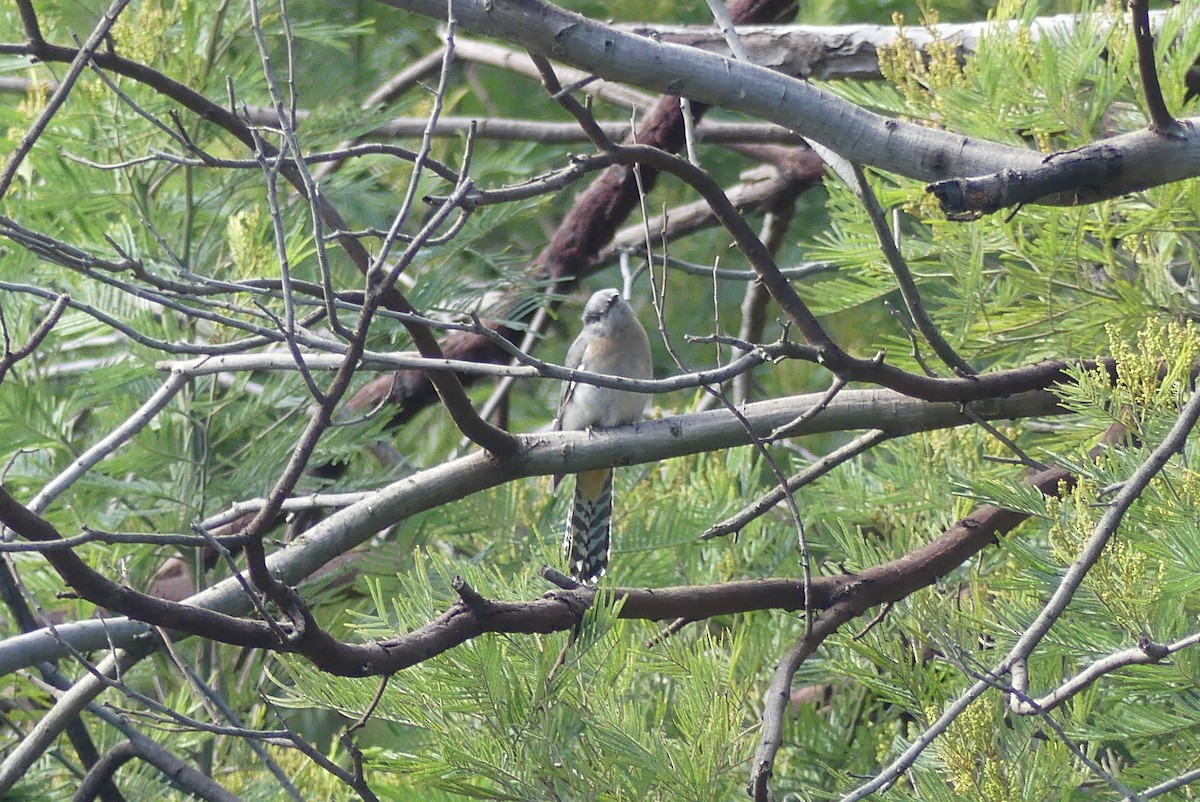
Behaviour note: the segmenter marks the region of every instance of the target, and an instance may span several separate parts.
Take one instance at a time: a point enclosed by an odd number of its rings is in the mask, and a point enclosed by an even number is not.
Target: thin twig
[[[1158,76],[1153,33],[1149,20],[1149,0],[1130,0],[1130,9],[1133,25],[1142,89],[1151,123],[1151,129],[1160,134],[1169,135],[1179,131],[1180,125],[1170,113],[1166,106]]]
[[[380,679],[377,689],[372,699],[359,717],[353,722],[347,726],[343,734],[347,736],[366,725],[382,700],[386,689],[390,679],[390,675],[383,675]]]
[[[977,425],[1011,451],[1018,459],[1020,463],[1034,470],[1045,470],[1048,466],[1027,454],[1014,440],[1003,433],[994,425],[984,420],[968,405],[964,407],[964,413],[973,419]]]
[[[889,602],[883,605],[878,613],[858,632],[853,635],[851,641],[860,641],[873,629],[886,618],[886,617],[895,606],[895,602]]]
[[[752,56],[739,37],[726,7],[720,0],[707,0],[710,11],[730,50],[736,59],[750,63],[754,63]]]
[[[863,453],[894,435],[875,428],[836,449],[787,479],[787,492],[792,493],[824,475],[839,465]],[[783,500],[784,490],[776,485],[767,493],[734,515],[712,526],[700,536],[705,540],[727,535],[739,531]]]
[[[943,337],[925,308],[914,279],[888,227],[884,214],[860,166],[853,165],[854,188],[864,207],[875,231],[880,248],[889,264],[913,322],[942,361],[961,376],[975,375],[977,371],[959,355]]]
[[[1009,709],[1020,715],[1028,715],[1039,710],[1051,710],[1062,704],[1106,675],[1130,665],[1152,665],[1160,663],[1172,654],[1200,643],[1200,634],[1194,634],[1170,644],[1157,644],[1147,640],[1134,647],[1115,652],[1095,661],[1078,673],[1029,705],[1023,701],[1027,696],[1010,698]],[[1028,678],[1027,661],[1015,661],[1011,669],[1013,687],[1024,694],[1028,693]]]
[[[52,305],[41,321],[23,344],[14,349],[11,346],[7,325],[3,326],[4,352],[0,360],[0,382],[3,382],[5,375],[14,365],[34,352],[54,328],[67,307],[70,300],[69,296],[63,294],[57,296]],[[0,307],[0,325],[5,322],[1,305]]]
[[[842,390],[846,387],[847,383],[843,378],[835,376],[829,388],[818,403],[806,410],[794,419],[778,427],[767,434],[764,438],[764,442],[772,442],[781,438],[786,437],[823,412]]]
[[[920,340],[910,321],[906,319],[900,310],[893,305],[891,301],[884,299],[883,306],[905,332],[910,342],[910,355],[925,376],[933,378],[938,375],[928,364],[922,354]]]
[[[29,510],[35,514],[43,513],[53,501],[97,464],[126,443],[155,418],[190,381],[190,377],[181,373],[173,373],[164,382],[161,387],[123,422],[79,456],[65,469],[41,489],[28,505]]]
[[[646,646],[647,649],[655,648],[669,638],[681,631],[688,625],[694,622],[694,619],[686,617],[679,617],[665,627],[653,638],[647,641]]]
[[[0,173],[0,200],[6,195],[23,161],[59,110],[65,103],[76,82],[96,51],[109,35],[119,16],[131,0],[113,0],[85,42],[78,49],[66,73],[60,80],[45,106],[10,155]],[[32,8],[22,6],[22,18],[26,25],[26,35],[32,44],[41,44],[42,40]]]

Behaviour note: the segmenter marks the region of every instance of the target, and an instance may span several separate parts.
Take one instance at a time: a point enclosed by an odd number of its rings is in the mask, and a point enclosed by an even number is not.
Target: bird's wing
[[[572,344],[566,356],[565,367],[572,370],[583,369],[583,363],[589,340],[581,334]],[[577,383],[572,381],[564,381],[557,413],[552,425],[552,430],[560,432],[564,412],[573,395]]]

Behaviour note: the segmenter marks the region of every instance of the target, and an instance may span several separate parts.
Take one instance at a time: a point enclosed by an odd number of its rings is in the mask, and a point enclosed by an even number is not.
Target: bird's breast
[[[639,421],[649,398],[644,394],[582,384],[575,387],[571,400],[563,416],[563,430],[579,430],[591,428],[609,428]]]

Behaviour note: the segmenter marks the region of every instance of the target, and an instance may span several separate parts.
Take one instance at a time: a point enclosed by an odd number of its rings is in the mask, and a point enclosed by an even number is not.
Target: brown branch
[[[156,626],[185,632],[236,645],[267,647],[279,641],[265,623],[238,618],[202,608],[168,601],[116,584],[87,565],[69,548],[59,547],[47,550],[42,554],[68,585],[81,597],[98,606]],[[5,487],[0,486],[0,522],[21,537],[34,541],[60,540],[61,536],[54,526],[16,501]]]
[[[739,183],[730,186],[726,193],[736,208],[750,212],[768,214],[777,200],[790,197],[794,199],[801,192],[819,184],[823,179],[825,172],[824,162],[805,146],[790,149],[790,158],[775,163],[778,167],[764,165],[742,172]],[[612,264],[624,249],[636,254],[639,258],[648,259],[645,249],[648,227],[652,243],[688,235],[719,224],[712,210],[704,198],[669,208],[663,216],[624,227],[615,234],[613,241],[599,252],[597,266]],[[687,271],[692,273],[739,281],[755,280],[753,271],[731,270],[706,266],[703,270]],[[771,230],[764,221],[765,242],[769,240]],[[680,264],[668,254],[668,267]],[[794,279],[798,277],[794,272],[787,277]]]
[[[844,624],[876,606],[894,603],[931,584],[1013,529],[1029,517],[1026,513],[1008,510],[989,504],[980,507],[956,523],[936,540],[895,560],[859,573],[836,577],[843,582],[828,609],[821,613],[810,632],[798,640],[779,663],[765,698],[762,731],[752,766],[747,792],[757,801],[774,799],[769,784],[775,757],[782,743],[784,715],[789,701],[792,681],[798,668],[824,641]],[[1052,468],[1028,478],[1026,482],[1046,495],[1056,496],[1075,480],[1065,468]],[[823,577],[812,581],[824,585],[830,578]]]
[[[444,223],[451,211],[459,205],[472,184],[464,179],[452,195],[430,215],[393,266],[382,276],[375,273],[373,265],[367,271],[370,286],[343,359],[320,402],[314,410],[283,471],[268,494],[266,502],[247,527],[243,548],[250,577],[256,588],[260,590],[288,616],[295,630],[286,639],[304,654],[311,654],[331,638],[320,629],[306,603],[294,589],[272,575],[267,566],[263,537],[304,472],[320,438],[332,423],[337,406],[348,390],[364,351],[370,326],[376,312],[390,293],[406,305],[408,301],[394,291],[394,284],[403,269],[407,267],[429,237]],[[499,457],[516,451],[516,439],[481,420],[475,413],[464,393],[455,396],[443,399],[456,423],[463,417],[468,427],[462,430],[473,439],[480,433],[486,438],[482,444]],[[418,334],[433,335],[425,325],[413,324],[410,328],[415,341]],[[474,431],[476,423],[483,429]]]
[[[1154,37],[1149,18],[1148,0],[1130,0],[1130,9],[1133,25],[1142,89],[1151,123],[1150,129],[1160,134],[1169,135],[1177,132],[1181,126],[1170,113],[1165,104],[1157,71],[1157,64],[1154,47]]]
[[[418,664],[485,633],[546,634],[574,629],[597,597],[597,589],[582,586],[572,590],[556,590],[533,602],[492,601],[473,596],[471,602],[459,601],[437,619],[403,636],[372,644],[346,644],[330,638],[313,658],[316,667],[337,675],[362,676],[395,672]],[[895,560],[855,573],[812,578],[810,608],[818,610],[838,609],[846,621],[877,605],[898,601],[941,578],[1025,520],[1027,514],[984,504],[929,544]],[[802,582],[797,578],[776,578],[730,582],[716,585],[657,588],[616,588],[603,590],[603,596],[622,602],[618,617],[651,620],[684,618],[695,620],[743,612],[775,609],[789,611],[806,609]],[[1072,481],[1068,470],[1054,468],[1031,477],[1027,482],[1047,494],[1056,494],[1061,483]]]
[[[731,203],[718,183],[705,171],[671,154],[647,146],[635,145],[621,147],[611,155],[630,164],[648,165],[658,171],[668,172],[685,181],[702,196],[712,209],[716,217],[731,235],[739,249],[751,265],[758,277],[807,342],[820,353],[820,360],[837,374],[840,366],[849,364],[852,360],[829,336],[786,278],[780,273],[769,250],[743,216]]]
[[[668,172],[685,181],[701,195],[730,234],[760,280],[809,344],[796,349],[797,358],[816,361],[842,379],[848,381],[862,381],[884,386],[910,396],[927,400],[948,400],[943,394],[952,387],[969,395],[979,390],[969,387],[984,381],[982,377],[943,379],[909,373],[876,359],[855,358],[843,350],[828,335],[816,317],[800,297],[788,279],[783,276],[767,248],[737,209],[731,203],[720,186],[708,173],[684,160],[655,148],[635,145],[618,147],[608,152],[610,156],[622,162],[649,165],[662,172]]]
[[[306,630],[303,638],[281,643],[266,624],[239,619],[194,606],[163,601],[114,584],[86,566],[67,549],[48,551],[46,557],[71,586],[87,599],[138,620],[227,643],[304,654],[317,668],[342,676],[384,675],[413,666],[486,632],[544,634],[573,629],[594,601],[597,591],[590,587],[553,591],[535,602],[493,602],[473,593],[470,603],[459,601],[437,619],[405,636],[371,644],[344,644],[318,628]],[[930,544],[894,561],[857,573],[813,578],[811,606],[815,610],[852,600],[855,611],[902,598],[943,576],[1025,518],[1023,514],[987,506],[982,507]],[[800,579],[781,578],[733,582],[717,585],[662,588],[616,588],[605,592],[622,601],[621,617],[654,620],[680,618],[699,619],[755,610],[778,609],[792,611],[806,608]],[[24,509],[0,487],[0,520],[22,537],[42,540],[59,537],[53,526]],[[1053,469],[1054,482],[1068,477],[1064,470]],[[1048,481],[1041,474],[1030,482],[1041,488]]]
[[[3,313],[0,309],[0,327],[3,327],[4,353],[0,358],[0,382],[3,382],[5,375],[16,363],[29,356],[49,334],[61,317],[69,303],[70,297],[64,294],[57,297],[43,319],[29,336],[25,343],[15,349],[10,348],[7,328],[4,324]]]
[[[17,6],[25,33],[27,43],[31,46],[38,46],[44,42],[37,16],[32,4],[32,0],[17,0]]]

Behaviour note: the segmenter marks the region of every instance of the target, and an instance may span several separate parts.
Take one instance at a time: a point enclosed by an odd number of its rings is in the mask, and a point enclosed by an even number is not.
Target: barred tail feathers
[[[595,582],[606,572],[610,553],[613,481],[613,469],[602,469],[577,474],[572,505],[568,518],[563,547],[571,575],[580,582]]]

